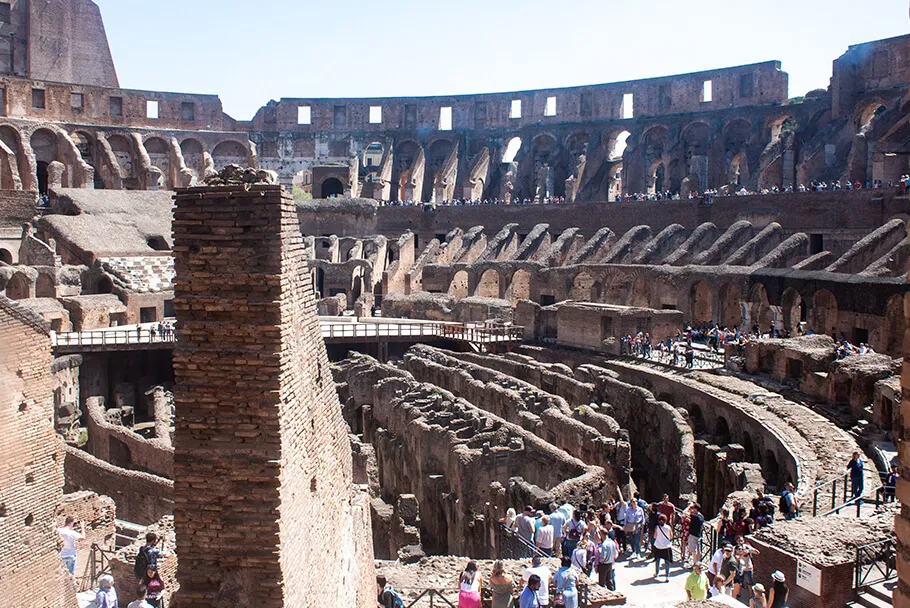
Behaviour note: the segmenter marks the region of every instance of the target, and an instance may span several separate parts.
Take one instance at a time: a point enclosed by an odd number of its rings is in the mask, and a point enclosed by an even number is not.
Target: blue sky
[[[121,85],[126,88],[220,94],[226,113],[246,121],[267,101],[284,97],[335,97],[441,95],[533,89],[629,80],[779,59],[790,76],[790,97],[828,86],[832,62],[851,44],[905,34],[910,30],[907,0],[766,0],[762,2],[651,0],[519,0],[390,0],[380,1],[244,0],[95,0],[102,11]]]

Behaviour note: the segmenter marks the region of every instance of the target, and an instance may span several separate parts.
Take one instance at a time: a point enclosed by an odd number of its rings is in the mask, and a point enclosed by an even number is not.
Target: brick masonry
[[[75,587],[57,552],[56,513],[63,496],[63,454],[53,426],[53,382],[51,376],[51,344],[47,328],[41,318],[0,295],[0,394],[0,486],[0,537],[6,541],[0,545],[0,606],[15,596],[17,605],[27,608],[57,608],[76,605]]]
[[[315,301],[293,202],[276,186],[194,188],[178,191],[174,225],[175,299],[179,343],[174,355],[176,420],[174,510],[180,590],[176,597],[180,608],[247,606],[373,606],[374,587],[369,513],[355,496],[352,480],[352,461],[348,437],[315,314]]]
[[[910,446],[907,442],[907,433],[910,428],[910,325],[904,334],[903,349],[904,356],[901,381],[903,397],[901,407],[902,426],[898,446],[899,459],[898,468],[899,479],[897,483],[896,493],[901,503],[901,510],[895,517],[895,532],[898,540],[896,561],[899,581],[893,593],[893,605],[897,608],[910,608]],[[904,297],[904,314],[906,319],[910,321],[910,293]]]

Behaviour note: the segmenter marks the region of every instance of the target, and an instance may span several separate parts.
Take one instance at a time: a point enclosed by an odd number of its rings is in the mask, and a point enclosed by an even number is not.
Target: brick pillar
[[[178,190],[174,220],[175,294],[178,342],[174,353],[176,422],[174,475],[179,594],[179,608],[251,606],[262,608],[289,606],[366,606],[374,585],[368,517],[354,495],[350,446],[314,309],[315,303],[294,204],[276,185],[254,185],[248,190],[238,185]]]
[[[898,467],[899,478],[896,489],[896,494],[901,503],[901,511],[895,515],[895,531],[898,543],[897,564],[899,582],[893,593],[893,605],[897,608],[910,608],[910,445],[907,440],[910,436],[910,323],[908,323],[903,342],[903,361],[901,381],[902,388],[901,419],[902,426],[898,443],[899,460]],[[910,321],[910,294],[904,294],[904,318]]]

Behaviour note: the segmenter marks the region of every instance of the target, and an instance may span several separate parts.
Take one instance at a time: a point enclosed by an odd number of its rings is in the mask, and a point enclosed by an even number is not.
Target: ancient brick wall
[[[76,542],[77,554],[77,565],[76,576],[83,576],[90,559],[92,545],[96,544],[101,548],[107,551],[112,551],[115,546],[116,523],[115,525],[116,510],[114,502],[110,497],[101,495],[88,491],[80,491],[63,495],[63,500],[57,511],[56,520],[56,525],[61,528],[69,516],[73,517],[75,521],[84,523],[86,538]]]
[[[174,362],[176,380],[175,509],[181,607],[241,606],[253,601],[259,606],[371,605],[373,567],[370,536],[361,534],[370,524],[354,521],[370,514],[353,506],[351,449],[314,312],[315,301],[293,203],[276,186],[256,186],[247,191],[240,187],[195,188],[178,192],[174,225],[175,285],[179,340]]]
[[[0,437],[0,537],[6,540],[0,547],[0,598],[17,598],[17,604],[30,608],[52,608],[76,606],[75,588],[57,553],[56,512],[62,498],[63,482],[63,456],[53,425],[53,394],[51,345],[47,329],[42,320],[0,295]]]

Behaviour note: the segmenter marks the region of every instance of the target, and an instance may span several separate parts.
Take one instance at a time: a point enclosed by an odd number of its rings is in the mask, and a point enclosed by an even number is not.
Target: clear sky
[[[284,97],[350,97],[440,95],[505,91],[615,82],[779,59],[790,76],[790,97],[828,86],[832,62],[852,44],[905,34],[910,30],[907,0],[689,0],[510,0],[357,0],[337,1],[289,0],[95,0],[102,10],[121,86],[128,88],[219,94],[228,115],[247,121],[267,101]]]

